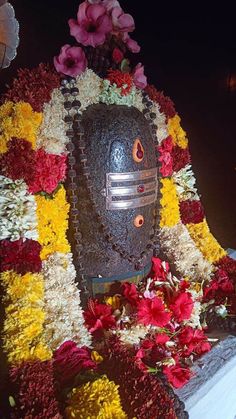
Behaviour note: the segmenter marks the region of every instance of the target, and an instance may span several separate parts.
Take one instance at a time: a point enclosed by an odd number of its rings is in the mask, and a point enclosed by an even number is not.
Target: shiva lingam
[[[65,97],[64,109],[69,110],[65,120],[69,127],[66,135],[71,139],[68,146],[69,154],[69,180],[67,189],[71,207],[69,237],[73,249],[74,261],[83,295],[111,292],[111,287],[115,288],[114,283],[130,280],[137,282],[150,271],[152,254],[158,254],[158,179],[156,127],[153,122],[156,116],[151,110],[152,102],[143,94],[144,111],[140,112],[137,108],[120,105],[108,105],[101,103],[90,105],[84,112],[80,113],[80,102],[76,98],[78,91],[74,79],[63,79],[62,93]],[[70,114],[74,107],[74,116]]]

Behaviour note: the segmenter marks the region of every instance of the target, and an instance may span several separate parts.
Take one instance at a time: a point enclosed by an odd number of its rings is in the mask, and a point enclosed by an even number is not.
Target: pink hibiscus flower
[[[124,32],[124,33],[131,32],[135,29],[134,19],[131,15],[124,13],[121,7],[114,7],[111,12],[112,21],[113,25],[113,33],[117,33]]]
[[[83,72],[84,72],[87,66],[87,60],[84,52],[81,47],[71,47],[70,45],[66,44],[61,49],[60,54],[58,57],[54,57],[54,65],[57,71],[57,72],[73,77],[75,77],[79,75]]]
[[[112,31],[112,22],[111,18],[107,13],[106,8],[101,4],[91,4],[87,2],[83,2],[79,7],[77,15],[77,20],[71,19],[68,21],[70,28],[70,32],[72,36],[74,36],[77,41],[78,42],[85,46],[90,46],[95,47],[104,43],[106,38],[106,35]]]

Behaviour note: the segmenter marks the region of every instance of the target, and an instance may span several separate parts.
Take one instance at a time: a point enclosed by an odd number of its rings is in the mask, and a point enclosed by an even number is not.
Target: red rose
[[[162,301],[159,297],[155,297],[151,299],[145,299],[141,300],[138,304],[138,322],[143,324],[146,325],[151,325],[156,326],[163,327],[169,322],[171,317],[170,313],[165,310],[165,307]]]
[[[191,158],[190,156],[189,149],[187,148],[183,149],[177,145],[176,144],[173,148],[172,153],[173,165],[173,169],[176,173],[177,172],[191,162]]]
[[[176,364],[175,366],[165,367],[164,366],[163,371],[167,378],[170,383],[171,384],[176,388],[180,388],[184,386],[189,380],[191,378],[192,374],[191,370],[187,367],[182,368],[180,364]]]
[[[231,295],[234,291],[234,285],[228,274],[225,270],[221,269],[218,269],[215,274],[209,285],[204,289],[204,298],[207,302],[208,301],[212,299],[216,299],[218,304],[219,303],[225,299],[225,297],[230,297]]]
[[[115,63],[118,64],[123,60],[124,56],[123,52],[118,48],[116,48],[118,47],[114,48],[112,55],[112,58]]]
[[[170,309],[172,310],[174,316],[178,322],[182,322],[183,320],[187,320],[190,318],[194,305],[191,294],[187,292],[183,292],[177,294],[172,301],[170,305]]]
[[[109,305],[98,303],[98,301],[96,300],[89,300],[88,306],[88,310],[84,311],[84,315],[85,321],[91,333],[104,329],[106,330],[112,328],[116,323],[115,318],[112,314],[112,307]]]

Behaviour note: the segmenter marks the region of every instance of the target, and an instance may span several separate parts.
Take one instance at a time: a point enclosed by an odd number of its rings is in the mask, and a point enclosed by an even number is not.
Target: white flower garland
[[[8,239],[12,241],[20,240],[20,238],[37,240],[38,236],[37,229],[36,206],[35,197],[28,192],[27,186],[23,180],[18,180],[14,181],[11,179],[0,175],[0,240]]]
[[[45,304],[44,309],[46,316],[44,327],[44,338],[51,350],[55,350],[64,342],[68,340],[72,340],[80,346],[91,346],[91,335],[85,327],[80,300],[80,292],[75,284],[76,272],[72,262],[72,254],[55,253],[49,256],[47,260],[43,262],[42,273],[44,277],[45,295]]]
[[[209,280],[212,274],[213,270],[213,266],[209,262],[205,260],[201,252],[197,248],[194,241],[192,240],[186,227],[181,223],[179,223],[173,227],[165,227],[161,229],[160,234],[160,243],[163,250],[166,255],[169,259],[174,265],[176,269],[181,275],[189,277],[191,281],[200,282],[203,280]]]
[[[195,186],[196,182],[196,180],[193,173],[191,165],[188,165],[183,168],[177,172],[173,172],[173,179],[176,185],[176,188],[179,198],[180,201],[189,200],[198,200],[200,199]]]

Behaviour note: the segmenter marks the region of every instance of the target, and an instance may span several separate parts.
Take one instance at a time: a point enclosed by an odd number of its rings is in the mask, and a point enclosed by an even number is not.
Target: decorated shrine
[[[188,418],[182,391],[194,379],[196,362],[212,350],[213,345],[217,340],[209,334],[214,327],[226,332],[236,332],[236,261],[230,257],[210,232],[193,173],[187,135],[181,125],[181,119],[171,99],[148,83],[142,63],[133,64],[140,47],[130,36],[135,26],[133,17],[124,11],[116,0],[86,0],[78,5],[78,15],[69,20],[69,29],[74,41],[73,45],[65,44],[49,64],[41,63],[35,69],[21,69],[0,101],[0,281],[2,297],[2,379],[4,400],[2,418],[94,418],[107,419]]]

